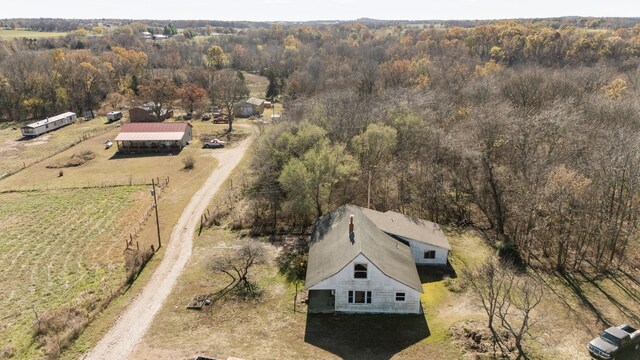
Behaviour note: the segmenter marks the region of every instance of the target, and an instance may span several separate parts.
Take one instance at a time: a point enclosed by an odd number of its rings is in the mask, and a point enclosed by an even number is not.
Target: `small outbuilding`
[[[235,110],[235,117],[248,117],[256,115],[260,115],[263,113],[265,106],[265,100],[252,97],[250,98],[236,103]]]
[[[163,121],[169,118],[173,117],[173,109],[162,109],[160,118],[157,117],[154,111],[155,103],[148,103],[143,105],[134,107],[129,110],[129,117],[131,122],[158,122]]]
[[[24,137],[34,137],[57,129],[62,127],[77,122],[77,115],[72,112],[67,112],[62,114],[58,115],[35,122],[22,127],[21,131]]]
[[[122,112],[118,111],[114,111],[107,113],[106,117],[109,122],[114,121],[116,121],[122,119],[123,115]]]
[[[125,123],[120,132],[115,139],[119,152],[128,153],[179,152],[192,140],[192,125],[186,122],[170,122],[168,123]]]

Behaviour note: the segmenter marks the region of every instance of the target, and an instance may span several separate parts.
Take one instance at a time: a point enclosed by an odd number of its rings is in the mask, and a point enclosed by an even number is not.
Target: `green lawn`
[[[10,40],[18,38],[33,38],[38,39],[43,38],[60,37],[65,36],[69,33],[63,32],[43,32],[24,30],[0,30],[0,40]]]

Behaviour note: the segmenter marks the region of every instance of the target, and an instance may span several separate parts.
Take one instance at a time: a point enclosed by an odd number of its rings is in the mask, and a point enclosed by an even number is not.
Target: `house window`
[[[398,301],[405,301],[405,293],[403,292],[397,292],[395,295],[395,300]]]
[[[367,279],[367,264],[355,264],[354,267],[354,278],[359,279]]]
[[[424,252],[424,259],[435,259],[436,252],[433,250],[428,250]]]
[[[364,303],[370,304],[372,300],[372,292],[370,291],[348,291],[348,303],[353,304],[366,304]]]

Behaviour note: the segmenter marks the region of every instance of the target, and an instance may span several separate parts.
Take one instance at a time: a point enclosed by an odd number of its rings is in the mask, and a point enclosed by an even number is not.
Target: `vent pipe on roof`
[[[354,231],[354,225],[353,218],[354,220],[354,215],[352,215],[354,214],[350,215],[349,234],[352,234]]]

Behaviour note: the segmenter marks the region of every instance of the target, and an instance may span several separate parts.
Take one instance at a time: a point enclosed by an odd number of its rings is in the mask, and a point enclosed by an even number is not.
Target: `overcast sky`
[[[492,19],[574,16],[628,17],[640,17],[640,0],[426,0],[388,0],[384,1],[372,0],[252,0],[239,1],[229,0],[160,0],[151,1],[131,0],[1,0],[0,18],[76,18],[177,19],[245,20],[262,21],[351,20],[365,17],[369,18],[390,20],[473,19]]]

